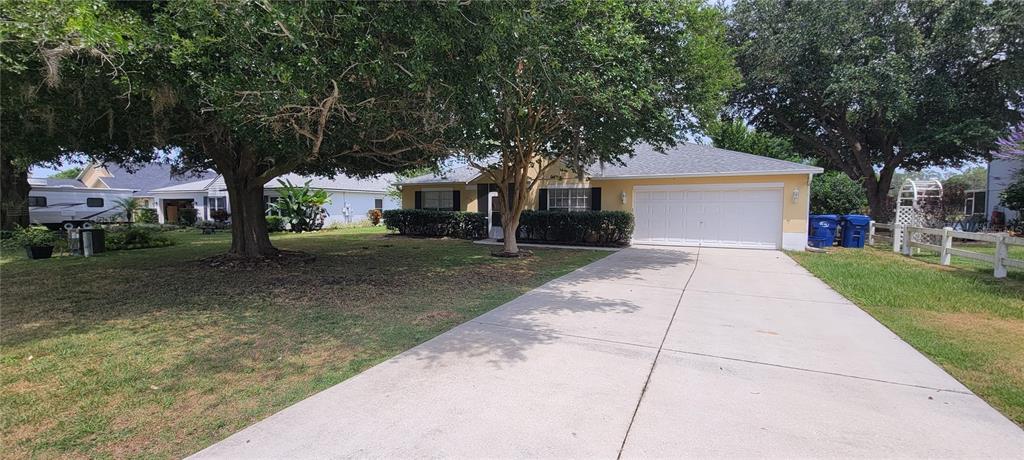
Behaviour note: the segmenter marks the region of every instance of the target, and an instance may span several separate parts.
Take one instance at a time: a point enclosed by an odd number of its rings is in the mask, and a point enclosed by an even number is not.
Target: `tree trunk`
[[[0,163],[0,230],[12,230],[17,226],[27,227],[29,223],[28,196],[30,188],[27,169],[20,168],[11,161],[9,156],[5,156]]]
[[[873,220],[880,222],[889,222],[893,217],[893,207],[888,195],[891,187],[892,177],[892,171],[883,169],[878,176],[871,176],[863,178],[862,185],[865,191],[868,200],[869,208],[869,213]]]
[[[231,211],[232,242],[229,254],[246,258],[258,258],[271,257],[276,255],[280,252],[271,244],[267,227],[265,212],[263,208],[263,185],[254,177],[242,177],[236,174],[225,174],[225,182],[227,186]]]
[[[507,254],[518,254],[519,250],[517,242],[517,231],[521,212],[518,213],[510,212],[508,217],[506,219],[506,213],[502,211],[502,223],[504,243],[503,246],[503,252]]]

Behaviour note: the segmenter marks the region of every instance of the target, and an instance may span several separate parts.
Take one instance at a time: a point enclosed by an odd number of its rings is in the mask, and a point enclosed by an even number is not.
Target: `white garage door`
[[[634,188],[634,204],[636,227],[633,238],[634,243],[697,246],[775,249],[781,247],[783,189],[780,185],[752,185],[748,186],[724,185],[661,187],[646,186]]]

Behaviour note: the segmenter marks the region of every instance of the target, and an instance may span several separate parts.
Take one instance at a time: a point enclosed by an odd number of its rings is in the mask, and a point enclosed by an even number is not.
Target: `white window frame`
[[[450,211],[456,209],[454,201],[454,192],[451,190],[423,190],[421,193],[421,209],[428,210],[437,210]]]
[[[226,197],[218,196],[209,196],[207,200],[208,212],[216,211],[221,210],[227,211],[227,201]]]
[[[574,212],[579,211],[587,211],[591,210],[591,188],[573,187],[562,187],[558,188],[549,188],[547,192],[547,210],[558,210]]]

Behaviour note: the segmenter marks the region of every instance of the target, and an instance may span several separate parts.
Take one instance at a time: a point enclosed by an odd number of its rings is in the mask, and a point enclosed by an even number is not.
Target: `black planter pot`
[[[29,259],[46,259],[51,258],[53,252],[54,246],[25,246],[26,252]]]

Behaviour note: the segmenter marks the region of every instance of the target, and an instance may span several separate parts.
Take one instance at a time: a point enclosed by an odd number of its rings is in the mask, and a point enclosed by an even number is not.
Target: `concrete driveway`
[[[779,252],[719,249],[673,249],[646,247],[623,250],[554,281],[246,429],[197,454],[196,458],[503,457],[647,458],[652,457],[1024,457],[1024,432],[876,321]]]

